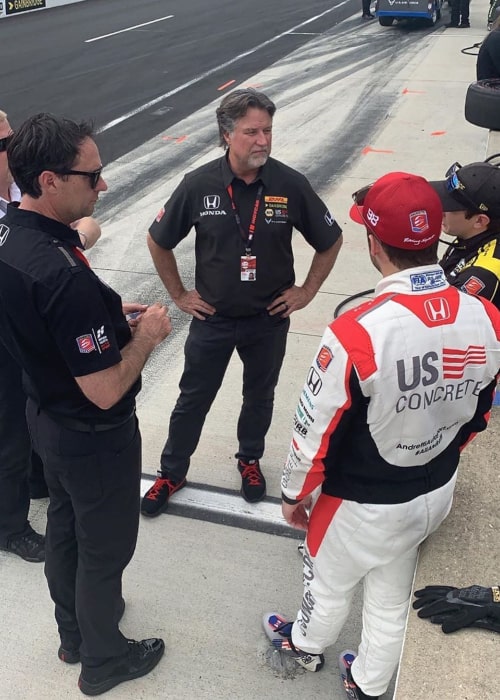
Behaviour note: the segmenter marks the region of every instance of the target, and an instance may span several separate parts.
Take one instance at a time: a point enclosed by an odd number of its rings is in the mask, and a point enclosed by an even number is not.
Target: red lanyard
[[[246,244],[246,253],[248,256],[251,252],[251,248],[256,226],[256,222],[261,200],[263,189],[263,184],[259,185],[251,219],[248,230],[248,236],[245,232],[242,226],[240,217],[237,208],[233,199],[233,191],[232,184],[229,184],[227,188],[235,218],[242,237]]]
[[[77,257],[89,267],[90,267],[90,264],[88,260],[81,250],[77,246],[73,246],[73,251]]]

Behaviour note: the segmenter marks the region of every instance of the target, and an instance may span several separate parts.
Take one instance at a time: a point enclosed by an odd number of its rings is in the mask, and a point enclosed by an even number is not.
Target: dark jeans
[[[264,451],[265,437],[271,423],[275,391],[285,352],[289,320],[263,314],[247,318],[230,319],[215,315],[203,321],[193,318],[185,346],[185,364],[179,387],[181,392],[170,418],[169,435],[161,456],[161,472],[178,482],[184,478],[189,468],[190,458],[197,447],[206,416],[221,385],[232,354],[235,348],[243,364],[243,401],[237,427],[238,457],[259,459]]]
[[[451,5],[451,24],[458,24],[462,22],[469,22],[469,8],[470,0],[452,0]]]
[[[368,15],[370,14],[370,10],[371,0],[362,0],[362,11],[363,15]]]
[[[60,426],[28,400],[27,416],[34,447],[43,460],[50,499],[47,527],[45,572],[51,596],[55,604],[55,613],[62,644],[66,648],[80,648],[82,662],[91,665],[127,653],[128,645],[118,626],[116,614],[122,592],[122,573],[132,557],[136,545],[139,517],[141,461],[141,438],[135,415],[119,427],[103,432],[77,432]]]
[[[30,501],[28,483],[28,476],[30,465],[31,444],[25,415],[26,397],[22,389],[22,375],[21,370],[0,342],[0,544],[5,547],[11,535],[22,533],[27,527]]]

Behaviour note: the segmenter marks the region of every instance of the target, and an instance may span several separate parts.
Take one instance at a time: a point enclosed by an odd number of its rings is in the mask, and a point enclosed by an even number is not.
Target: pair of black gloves
[[[490,588],[477,585],[459,589],[449,586],[428,586],[415,592],[416,599],[413,604],[414,609],[418,609],[418,616],[422,618],[429,618],[432,623],[441,625],[443,633],[450,633],[465,627],[476,627],[500,632],[500,586],[494,586]]]

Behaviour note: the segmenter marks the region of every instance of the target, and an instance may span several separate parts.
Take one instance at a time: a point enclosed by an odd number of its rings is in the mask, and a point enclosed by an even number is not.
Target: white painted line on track
[[[159,96],[137,108],[109,122],[97,130],[97,133],[102,133],[135,116],[147,110],[153,106],[210,76],[220,70],[225,68],[271,44],[288,35],[292,35],[299,29],[325,16],[346,4],[349,0],[343,0],[326,11],[325,11],[269,39],[223,63],[218,65],[211,69],[202,73],[170,91]]]
[[[302,532],[288,526],[282,515],[280,500],[267,498],[257,503],[251,504],[246,502],[238,492],[210,487],[199,484],[188,484],[174,495],[168,505],[168,512],[174,515],[184,516],[236,527],[299,539],[304,536]],[[152,486],[153,480],[141,478],[141,497]]]
[[[125,28],[105,35],[100,36],[85,40],[85,43],[89,43],[93,42],[113,36],[125,32],[129,31],[162,21],[173,18],[175,16],[173,15],[163,17],[140,24]]]

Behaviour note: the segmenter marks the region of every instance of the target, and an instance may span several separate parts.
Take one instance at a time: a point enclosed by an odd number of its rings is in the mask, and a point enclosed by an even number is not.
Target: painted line
[[[218,87],[217,90],[220,91],[221,91],[237,82],[235,81],[237,80],[233,79]]]
[[[191,518],[269,534],[277,535],[295,539],[303,539],[304,533],[288,526],[281,513],[281,502],[278,498],[266,497],[263,501],[253,504],[248,503],[241,497],[240,492],[189,482],[189,484],[173,496],[168,506],[168,514]],[[154,480],[144,475],[141,481],[141,497],[150,488]]]
[[[84,43],[89,43],[120,34],[121,33],[129,31],[162,21],[173,18],[175,15],[170,15],[140,24],[125,28],[108,34],[86,40]]]
[[[283,37],[294,32],[298,29],[323,17],[337,9],[347,4],[350,0],[343,0],[331,8],[275,36],[221,64],[207,71],[184,83],[170,91],[159,96],[137,108],[109,122],[97,130],[97,133],[102,133],[135,116],[149,109],[153,106],[214,74],[218,71],[225,68],[271,44],[277,41]]]

